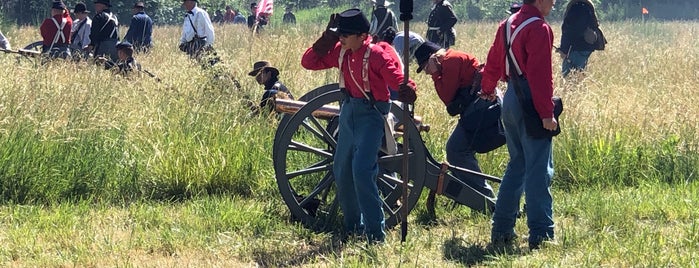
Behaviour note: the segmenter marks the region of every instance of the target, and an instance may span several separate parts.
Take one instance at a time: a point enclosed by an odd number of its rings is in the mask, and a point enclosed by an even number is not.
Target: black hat
[[[116,44],[116,49],[119,50],[125,49],[129,49],[133,50],[133,46],[130,42],[126,41],[123,41]]]
[[[250,4],[250,8],[257,8],[257,3],[254,3],[254,2]]]
[[[357,9],[349,9],[339,14],[339,21],[337,31],[340,34],[353,34],[368,33],[370,28],[370,23],[364,15],[361,10]]]
[[[521,9],[522,5],[521,3],[512,3],[510,6],[508,11],[507,12],[508,14],[512,14],[516,13]]]
[[[273,73],[274,71],[277,75],[279,74],[279,70],[271,65],[268,61],[259,61],[254,63],[252,71],[247,74],[250,76],[255,76],[260,72],[266,69],[270,69]]]
[[[96,0],[92,3],[98,4],[96,3],[100,3],[106,5],[107,7],[111,7],[110,0]]]
[[[53,1],[52,4],[52,9],[56,9],[63,10],[68,9],[62,1]]]
[[[134,8],[145,8],[145,6],[144,2],[136,2],[133,7]]]
[[[442,48],[438,45],[432,42],[428,41],[426,41],[417,48],[414,54],[415,57],[419,66],[417,70],[419,74],[425,66],[427,62],[431,55],[441,49]]]
[[[89,13],[89,11],[87,9],[85,4],[81,2],[80,2],[76,4],[73,10],[73,13]]]

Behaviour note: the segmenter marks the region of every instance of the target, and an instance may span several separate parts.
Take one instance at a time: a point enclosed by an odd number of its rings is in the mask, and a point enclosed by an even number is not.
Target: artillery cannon
[[[332,227],[339,222],[339,205],[335,195],[334,179],[332,169],[340,107],[345,94],[340,91],[338,84],[330,84],[312,90],[297,101],[279,100],[275,102],[276,111],[284,114],[276,131],[273,148],[273,158],[276,180],[280,192],[293,217],[311,229],[324,230]],[[377,178],[377,184],[382,195],[386,226],[391,228],[401,221],[401,206],[407,206],[407,212],[411,211],[419,201],[424,187],[430,189],[430,198],[439,193],[478,212],[488,213],[494,209],[495,200],[480,193],[448,172],[457,170],[464,171],[474,178],[483,178],[495,182],[502,182],[499,178],[438,162],[429,153],[419,133],[430,128],[420,120],[413,120],[402,118],[402,106],[393,103],[390,111],[398,118],[397,131],[394,135],[399,148],[396,155],[379,154],[379,174]],[[408,146],[408,191],[407,202],[401,200],[403,177],[403,146]],[[428,210],[433,211],[434,202],[428,198]],[[407,141],[402,138],[405,132],[409,132]]]

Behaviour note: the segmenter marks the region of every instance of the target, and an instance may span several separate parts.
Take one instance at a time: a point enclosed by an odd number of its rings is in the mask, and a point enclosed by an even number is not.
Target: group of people
[[[91,55],[96,58],[103,57],[112,60],[118,60],[117,45],[119,41],[119,23],[117,17],[110,9],[111,5],[110,0],[94,0],[95,15],[90,19],[85,3],[77,3],[73,10],[75,21],[70,15],[69,10],[61,0],[52,2],[51,9],[51,17],[44,20],[40,28],[40,32],[43,40],[42,52],[54,57],[66,58],[72,55],[86,58]],[[145,6],[143,2],[136,2],[132,9],[133,16],[131,22],[130,27],[123,40],[124,44],[119,47],[128,47],[137,51],[148,51],[152,45],[152,32],[153,20],[144,12]]]
[[[220,10],[216,10],[213,18],[212,19],[212,23],[229,24],[247,24],[247,20],[245,16],[238,9],[234,9],[230,6],[226,6],[225,9],[226,10],[225,14]]]
[[[408,36],[396,31],[397,23],[395,15],[387,7],[392,4],[384,0],[374,0],[375,7],[370,21],[360,9],[350,9],[338,14],[332,14],[324,33],[302,54],[301,65],[308,70],[339,69],[339,82],[347,95],[341,107],[333,167],[338,199],[344,216],[343,225],[347,232],[365,235],[369,241],[381,243],[386,237],[382,199],[376,181],[379,170],[377,161],[384,134],[384,122],[392,100],[410,104],[417,100],[417,85],[411,78],[404,82],[402,55],[404,39],[409,37],[409,54],[418,64],[417,72],[430,75],[436,92],[449,114],[460,118],[446,145],[448,162],[470,170],[480,172],[476,153],[488,152],[506,143],[510,158],[497,194],[484,179],[477,179],[459,171],[453,174],[485,197],[498,198],[493,213],[491,243],[513,243],[517,238],[514,228],[519,211],[521,195],[525,194],[529,248],[538,249],[543,242],[554,238],[553,203],[550,187],[554,171],[552,137],[533,137],[525,124],[523,106],[533,105],[541,128],[552,132],[559,127],[554,115],[552,55],[554,35],[545,18],[552,11],[555,0],[526,0],[511,8],[509,18],[500,23],[484,66],[471,54],[450,48],[455,42],[455,16],[448,0],[435,0],[428,22],[427,39],[411,31]],[[77,18],[74,24],[64,4],[58,0],[52,4],[52,17],[44,21],[41,28],[45,52],[59,55],[69,53],[70,43],[85,51],[120,61],[105,63],[122,71],[139,68],[133,57],[134,50],[148,49],[151,44],[152,22],[143,11],[143,2],[133,6],[134,18],[124,41],[118,42],[118,21],[110,9],[109,0],[95,0],[95,16],[90,20],[84,4],[78,2],[73,11]],[[599,27],[592,4],[589,0],[571,0],[566,9],[560,46],[557,50],[565,60],[562,70],[566,76],[572,69],[583,69],[591,52],[599,48],[592,45],[586,29]],[[179,49],[193,56],[212,49],[215,37],[212,23],[207,12],[197,6],[197,0],[182,0],[186,12]],[[280,71],[267,61],[258,61],[249,73],[265,90],[259,107],[264,108],[270,99],[280,95],[293,99],[291,91],[279,81]],[[253,2],[248,22],[259,28],[267,23],[268,16],[255,16],[257,7]],[[507,89],[502,96],[496,89],[497,81],[507,81]],[[9,49],[9,43],[0,32],[0,47]]]
[[[520,213],[520,198],[525,195],[529,248],[538,249],[545,241],[554,240],[553,200],[550,188],[554,171],[553,160],[553,133],[560,128],[554,113],[552,56],[554,35],[545,18],[553,8],[555,0],[525,0],[510,9],[511,17],[500,23],[484,66],[471,54],[449,48],[455,43],[454,25],[456,21],[451,5],[445,0],[436,0],[429,18],[426,40],[416,33],[395,33],[395,16],[386,8],[391,2],[375,0],[375,8],[370,22],[359,9],[352,9],[332,15],[325,31],[302,56],[301,65],[308,70],[340,69],[340,86],[346,90],[347,96],[341,107],[333,169],[339,203],[344,216],[343,226],[346,232],[363,234],[371,242],[382,243],[385,239],[383,202],[375,181],[379,172],[377,160],[384,135],[384,117],[387,113],[393,90],[401,103],[415,103],[416,84],[411,80],[404,84],[401,58],[403,39],[409,38],[409,52],[419,66],[417,70],[431,76],[436,91],[451,116],[461,116],[446,144],[447,162],[474,171],[481,171],[474,154],[490,151],[506,143],[510,158],[497,195],[484,179],[476,179],[460,172],[453,174],[485,197],[497,198],[492,219],[491,243],[496,244],[511,244],[516,241],[515,222]],[[583,69],[588,56],[596,47],[577,45],[586,41],[580,29],[599,26],[590,0],[571,0],[566,9],[561,45],[558,50],[566,61],[563,66],[564,76],[572,69]],[[524,122],[525,106],[532,106],[540,128],[548,135],[533,136]],[[496,87],[498,81],[506,81],[509,86],[503,95]],[[402,47],[398,49],[386,47],[386,43]]]

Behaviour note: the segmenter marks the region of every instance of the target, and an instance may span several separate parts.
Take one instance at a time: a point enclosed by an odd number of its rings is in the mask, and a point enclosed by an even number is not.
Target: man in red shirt
[[[526,192],[525,198],[530,249],[538,249],[543,240],[554,239],[553,204],[550,185],[553,174],[552,138],[535,138],[528,135],[524,123],[523,106],[528,104],[520,103],[516,90],[529,91],[536,111],[545,129],[554,131],[557,127],[557,122],[554,116],[552,61],[553,32],[544,19],[552,10],[555,0],[525,0],[520,11],[501,23],[489,52],[486,64],[482,72],[482,97],[494,99],[496,83],[502,79],[508,80],[508,87],[503,100],[502,116],[510,159],[500,187],[493,217],[491,239],[494,244],[511,243],[517,238],[514,228],[521,195]],[[505,48],[506,40],[511,44],[511,53],[506,54]]]
[[[71,38],[72,20],[66,7],[62,1],[53,1],[51,9],[51,17],[44,20],[40,27],[40,31],[43,41],[42,53],[47,53],[52,57],[60,57],[65,59],[70,56],[70,49],[69,49]]]
[[[445,49],[430,41],[426,41],[415,50],[415,57],[419,65],[418,74],[422,71],[432,77],[437,94],[445,105],[450,115],[459,115],[460,117],[456,127],[448,139],[446,146],[446,153],[447,161],[451,164],[474,171],[481,172],[475,155],[477,151],[482,153],[496,149],[504,144],[504,137],[498,132],[498,122],[500,114],[496,101],[480,100],[472,89],[474,78],[479,70],[479,62],[473,55],[452,49]],[[458,171],[453,174],[471,187],[485,196],[494,198],[495,196],[491,187],[483,178],[475,178],[464,172]],[[488,109],[492,106],[497,108]]]
[[[226,11],[224,15],[223,21],[226,23],[233,23],[234,17],[235,19],[236,14],[231,7],[232,6],[226,6]]]
[[[415,102],[415,84],[411,81],[407,84],[402,84],[404,77],[402,71],[398,68],[390,54],[380,46],[371,44],[371,38],[368,34],[370,25],[364,14],[358,9],[350,9],[338,14],[333,14],[323,35],[304,53],[301,63],[304,68],[311,70],[320,70],[332,68],[340,68],[340,85],[347,91],[348,95],[341,107],[338,130],[337,144],[334,154],[333,172],[337,189],[337,197],[344,215],[344,229],[349,232],[363,232],[370,242],[383,242],[385,238],[385,224],[382,206],[383,202],[376,183],[378,172],[378,155],[384,136],[384,117],[390,111],[389,88],[400,88],[399,100],[408,103]]]

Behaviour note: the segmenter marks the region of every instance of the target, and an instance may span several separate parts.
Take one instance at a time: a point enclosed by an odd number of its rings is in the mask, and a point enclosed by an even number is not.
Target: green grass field
[[[315,233],[292,221],[275,183],[271,149],[278,120],[275,116],[250,116],[246,102],[260,100],[262,89],[247,73],[255,61],[265,59],[280,69],[282,80],[296,96],[336,80],[336,71],[309,72],[300,67],[300,56],[321,32],[320,26],[302,25],[292,28],[271,28],[259,36],[251,36],[247,29],[231,25],[217,26],[216,48],[225,62],[212,70],[203,70],[177,49],[180,31],[176,26],[156,28],[152,54],[137,56],[144,67],[162,79],[160,83],[147,76],[122,78],[91,64],[54,61],[42,66],[10,54],[0,55],[4,71],[0,73],[0,239],[0,267],[275,267],[279,266],[342,267],[384,266],[389,267],[532,266],[699,267],[699,185],[697,181],[699,102],[695,81],[699,78],[699,28],[696,22],[636,22],[604,23],[603,28],[609,41],[606,51],[593,53],[586,75],[564,81],[556,71],[556,93],[564,98],[563,133],[554,139],[555,174],[553,188],[557,240],[532,253],[526,246],[526,218],[518,221],[519,244],[506,250],[489,248],[490,218],[438,197],[437,223],[426,223],[424,201],[410,215],[408,241],[402,245],[398,228],[391,229],[385,245],[369,246],[359,238],[340,243],[333,233]],[[444,143],[457,121],[444,110],[427,75],[415,73],[414,63],[410,71],[419,88],[416,110],[433,129],[422,136],[434,158],[444,160]],[[459,24],[456,49],[469,52],[484,60],[498,24],[494,23]],[[501,177],[508,157],[505,147],[479,157],[484,172]],[[16,48],[40,39],[37,28],[15,28],[4,32]],[[424,32],[425,23],[414,23],[413,31]],[[243,87],[235,88],[230,77],[237,78]],[[554,58],[554,70],[560,70],[560,58]],[[553,24],[558,39],[561,25]]]

